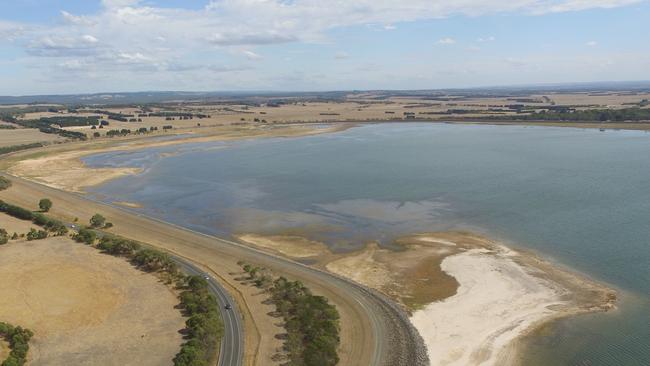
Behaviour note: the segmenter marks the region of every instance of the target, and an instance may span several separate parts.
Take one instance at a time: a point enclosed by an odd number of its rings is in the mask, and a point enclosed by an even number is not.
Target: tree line
[[[183,289],[180,295],[180,305],[184,313],[188,318],[186,322],[186,340],[181,347],[181,349],[174,359],[174,366],[208,366],[214,359],[218,345],[223,335],[223,323],[221,318],[217,301],[209,291],[207,281],[199,276],[187,276],[182,274],[174,261],[167,253],[151,248],[145,247],[138,242],[114,235],[103,233],[101,239],[97,240],[98,234],[95,230],[88,228],[83,228],[73,237],[76,241],[95,246],[98,249],[107,254],[127,258],[131,263],[142,271],[161,274],[165,276],[169,284],[175,280],[177,288]]]
[[[45,145],[41,143],[31,143],[29,144],[13,145],[4,147],[0,147],[0,155],[18,151],[26,150],[28,149],[42,147]]]
[[[284,319],[287,336],[284,347],[288,354],[289,362],[285,365],[296,366],[325,366],[336,365],[339,361],[337,350],[340,344],[339,329],[339,314],[335,306],[330,304],[326,297],[313,295],[310,290],[299,281],[291,281],[284,277],[274,278],[262,268],[240,262],[243,269],[257,286],[269,292],[271,301],[275,304],[276,310]]]
[[[57,134],[63,137],[85,140],[88,137],[84,133],[75,131],[71,131],[65,130],[61,128],[51,126],[54,124],[59,124],[54,122],[54,121],[66,124],[66,123],[70,123],[74,126],[76,122],[66,122],[58,119],[50,120],[50,118],[66,118],[64,117],[45,117],[38,120],[16,120],[13,122],[22,126],[26,128],[33,128],[37,129],[41,132],[51,134]],[[85,121],[83,125],[88,125]]]
[[[183,280],[185,290],[180,294],[181,306],[189,318],[186,322],[186,327],[188,340],[182,345],[179,353],[174,357],[174,366],[206,366],[212,363],[216,353],[217,347],[223,335],[223,324],[219,310],[219,306],[213,295],[209,292],[208,283],[205,279],[199,276],[188,276]]]
[[[60,236],[68,233],[68,227],[60,221],[49,217],[41,213],[31,211],[15,205],[10,204],[0,200],[0,212],[3,212],[9,215],[22,220],[30,220],[36,225],[43,227],[46,230],[39,230],[31,229],[27,236],[28,240],[34,240],[46,238],[49,232]]]
[[[636,108],[608,109],[596,109],[578,110],[570,108],[561,108],[550,110],[544,110],[527,114],[509,115],[503,115],[495,118],[502,120],[506,119],[511,120],[543,121],[572,122],[623,122],[630,121],[634,122],[645,121],[650,121],[650,109]],[[494,119],[495,117],[479,117],[485,119]]]

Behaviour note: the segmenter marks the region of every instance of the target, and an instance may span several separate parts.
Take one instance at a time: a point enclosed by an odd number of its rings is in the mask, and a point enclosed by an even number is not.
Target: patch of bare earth
[[[457,280],[442,270],[440,264],[444,258],[470,248],[485,247],[487,240],[466,233],[450,232],[422,234],[399,238],[396,242],[403,249],[398,251],[381,248],[375,244],[371,244],[362,250],[352,254],[341,257],[329,262],[325,266],[329,271],[345,276],[370,287],[381,291],[405,305],[410,310],[416,310],[429,303],[443,299],[455,294],[458,287]]]
[[[0,247],[0,304],[0,318],[4,321],[31,329],[36,334],[30,343],[30,365],[170,365],[182,342],[182,337],[178,330],[184,329],[184,319],[175,307],[178,303],[177,296],[154,276],[137,270],[123,259],[102,254],[95,249],[76,243],[65,237],[55,237],[37,241],[14,241]]]
[[[269,235],[244,234],[235,236],[238,240],[258,247],[268,249],[283,255],[295,258],[304,258],[320,256],[328,253],[327,247],[322,243],[298,236],[284,235]]]

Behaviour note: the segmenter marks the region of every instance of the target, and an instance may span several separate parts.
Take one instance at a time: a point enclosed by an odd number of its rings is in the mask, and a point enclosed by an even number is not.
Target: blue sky
[[[282,0],[0,0],[0,95],[11,95],[158,90],[287,90],[426,89],[481,86],[599,81],[650,80],[650,54],[647,37],[647,21],[650,17],[650,2],[642,0],[358,0],[354,1]]]

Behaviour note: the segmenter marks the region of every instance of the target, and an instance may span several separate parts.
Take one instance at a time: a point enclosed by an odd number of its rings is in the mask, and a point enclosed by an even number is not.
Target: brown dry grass
[[[65,139],[57,135],[43,133],[35,129],[0,129],[0,147],[26,144],[40,142],[45,142],[62,141]]]
[[[30,221],[22,220],[18,219],[2,213],[0,213],[0,228],[4,228],[11,236],[15,232],[19,234],[25,234],[29,232],[30,228],[39,228]]]
[[[0,319],[29,328],[35,332],[29,355],[31,365],[170,365],[182,342],[179,332],[184,326],[184,319],[175,307],[178,303],[177,296],[154,276],[140,272],[123,259],[101,254],[92,248],[76,243],[65,237],[57,237],[33,242],[19,241],[0,247],[0,291],[3,295],[0,299]]]

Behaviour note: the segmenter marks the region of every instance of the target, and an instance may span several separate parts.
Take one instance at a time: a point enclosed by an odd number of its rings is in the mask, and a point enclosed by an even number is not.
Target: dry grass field
[[[0,129],[0,147],[27,144],[37,142],[47,142],[62,141],[65,139],[57,135],[43,133],[35,129]]]
[[[143,273],[122,259],[102,254],[95,249],[76,243],[65,237],[55,237],[36,241],[13,241],[0,247],[0,291],[3,295],[0,299],[0,320],[31,329],[36,334],[30,343],[29,364],[34,366],[47,365],[171,365],[174,355],[178,352],[182,340],[179,330],[184,329],[184,319],[175,307],[179,303],[176,295],[153,275]],[[11,232],[22,230],[3,218],[1,225]]]

